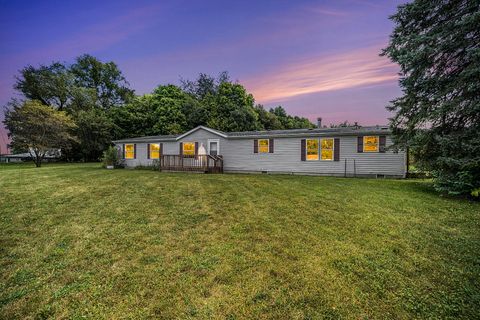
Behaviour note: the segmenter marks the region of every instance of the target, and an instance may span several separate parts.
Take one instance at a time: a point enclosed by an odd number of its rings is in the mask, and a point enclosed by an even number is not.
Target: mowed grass
[[[0,317],[6,319],[45,318],[68,319],[91,318],[118,319],[122,318],[195,319],[346,319],[478,318],[480,313],[480,204],[459,199],[443,198],[431,191],[428,181],[385,180],[275,175],[209,175],[131,170],[104,170],[98,164],[76,165],[51,164],[36,170],[32,165],[0,165]]]

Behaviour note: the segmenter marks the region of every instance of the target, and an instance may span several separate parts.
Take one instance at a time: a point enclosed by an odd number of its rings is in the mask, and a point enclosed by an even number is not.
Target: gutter
[[[388,129],[384,131],[373,131],[351,132],[345,132],[341,133],[337,132],[327,132],[321,133],[317,132],[307,133],[285,134],[259,134],[240,136],[228,136],[227,140],[228,139],[240,139],[263,138],[274,138],[278,137],[282,138],[295,137],[304,137],[323,136],[327,137],[346,136],[352,136],[375,135],[391,135],[391,133]]]

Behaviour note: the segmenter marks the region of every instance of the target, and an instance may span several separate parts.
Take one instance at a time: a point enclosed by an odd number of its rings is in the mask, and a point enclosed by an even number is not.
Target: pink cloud
[[[365,86],[369,86],[388,82],[392,83],[398,81],[398,67],[385,58],[378,55],[382,46],[374,46],[366,48],[353,50],[349,52],[324,56],[303,59],[283,66],[273,71],[242,81],[254,95],[259,102],[265,103],[283,101],[296,96],[315,93]]]

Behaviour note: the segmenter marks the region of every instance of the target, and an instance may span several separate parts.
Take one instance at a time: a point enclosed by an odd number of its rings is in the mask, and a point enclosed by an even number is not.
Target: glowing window
[[[319,158],[319,143],[317,139],[307,139],[306,142],[306,159],[309,160],[318,160]]]
[[[260,139],[262,140],[258,140],[259,152],[260,153],[268,153],[269,151],[269,140],[267,139]]]
[[[194,156],[195,154],[195,143],[193,142],[184,142],[183,145],[183,155],[188,156]]]
[[[160,158],[160,144],[150,144],[150,158],[152,159],[156,159]]]
[[[329,138],[327,139],[321,139],[321,160],[333,160],[334,140],[334,139]]]
[[[125,144],[125,159],[134,159],[135,157],[135,149],[134,144]]]
[[[379,137],[377,136],[364,136],[363,139],[363,152],[378,152],[379,150]]]

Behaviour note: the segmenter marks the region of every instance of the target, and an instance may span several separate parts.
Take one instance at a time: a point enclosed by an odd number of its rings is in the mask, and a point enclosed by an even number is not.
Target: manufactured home
[[[157,165],[160,170],[218,172],[277,173],[369,177],[382,177],[403,178],[406,174],[406,152],[389,149],[392,144],[389,128],[385,126],[300,129],[238,132],[223,132],[203,126],[199,126],[187,132],[177,135],[147,136],[114,141],[126,167],[147,166]]]

